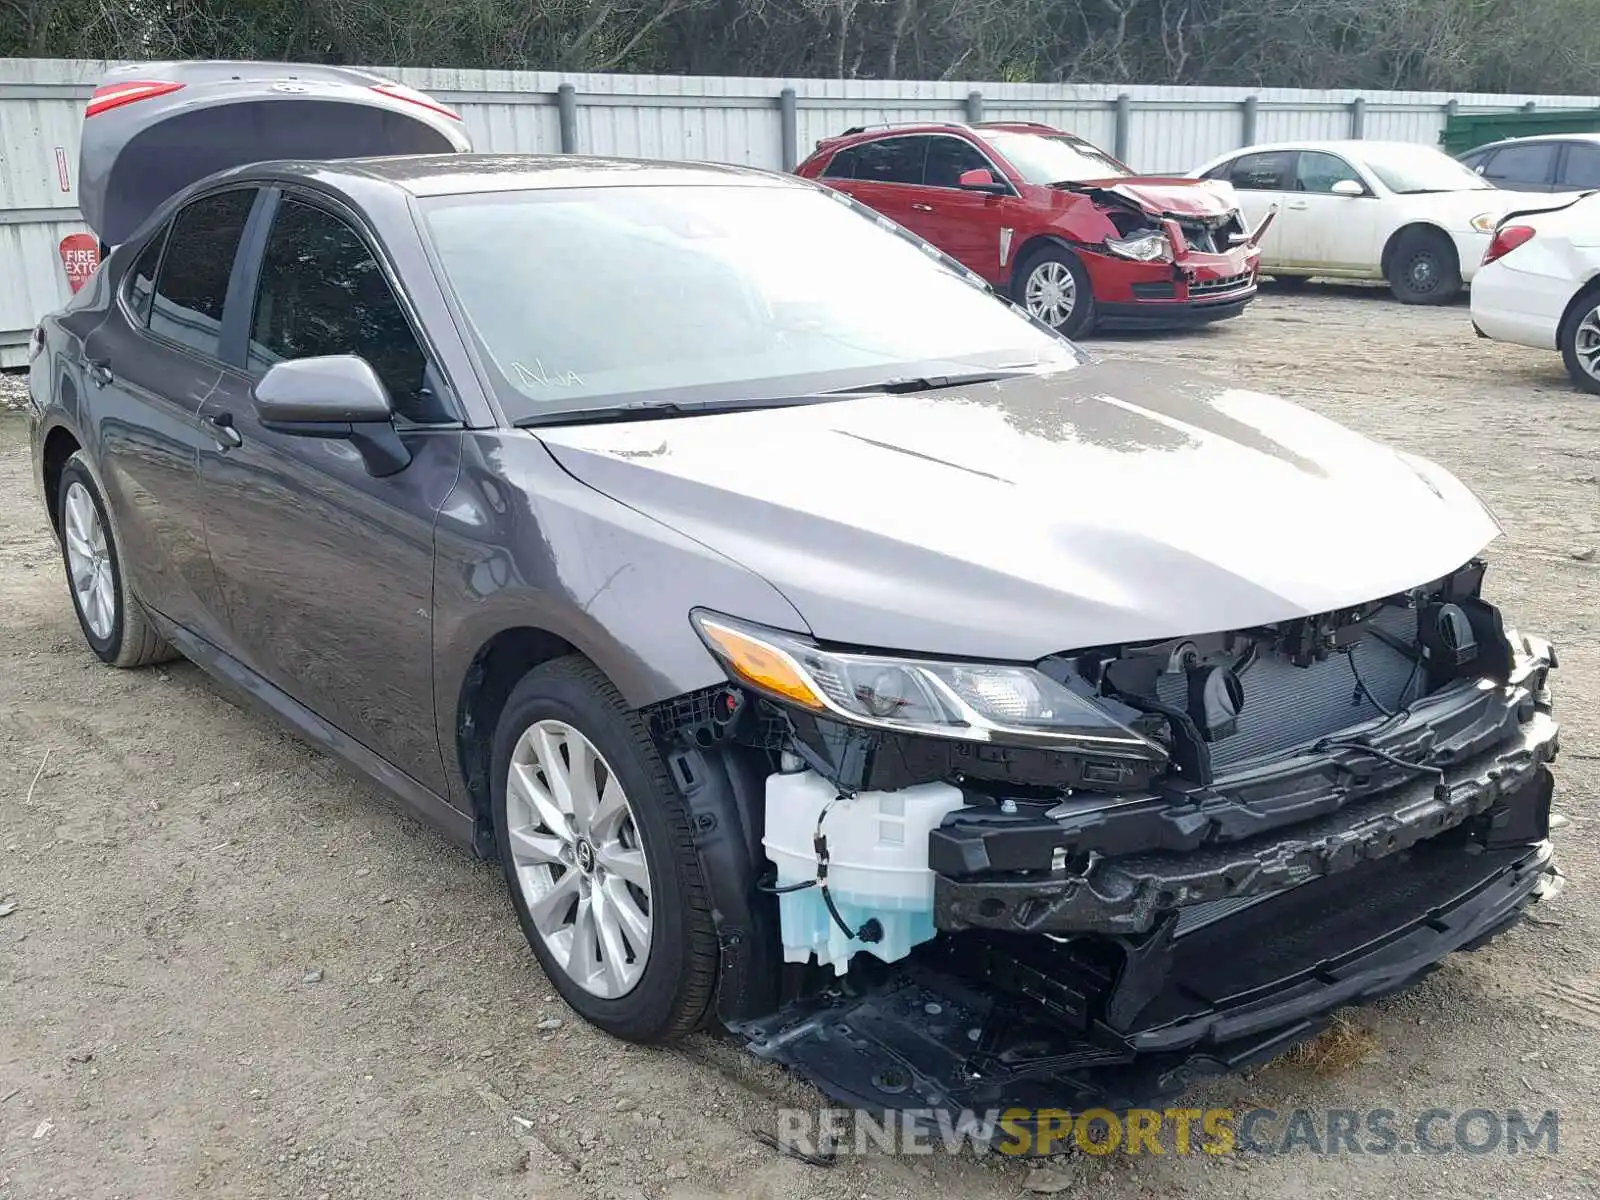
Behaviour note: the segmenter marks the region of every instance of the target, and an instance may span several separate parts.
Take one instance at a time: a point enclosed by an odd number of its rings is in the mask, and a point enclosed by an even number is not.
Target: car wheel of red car
[[[1087,271],[1078,257],[1064,248],[1051,246],[1040,250],[1026,260],[1015,276],[1015,299],[1032,315],[1069,338],[1088,333],[1094,322],[1094,301],[1091,284]]]

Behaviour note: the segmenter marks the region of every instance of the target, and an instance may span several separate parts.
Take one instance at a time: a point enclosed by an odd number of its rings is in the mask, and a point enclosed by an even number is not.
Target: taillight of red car
[[[1524,225],[1510,225],[1497,229],[1483,259],[1482,265],[1487,265],[1505,256],[1534,237],[1536,230],[1532,227]]]
[[[100,86],[93,92],[85,111],[85,117],[92,117],[131,103],[170,94],[183,88],[185,84],[169,81],[145,80],[122,82]]]

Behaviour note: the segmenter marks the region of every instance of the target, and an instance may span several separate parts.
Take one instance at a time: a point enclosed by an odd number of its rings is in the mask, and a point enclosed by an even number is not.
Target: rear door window
[[[855,177],[855,173],[859,147],[845,147],[832,156],[821,173],[822,178],[835,178],[850,179]]]
[[[1600,188],[1600,145],[1584,142],[1567,143],[1565,160],[1562,167],[1559,187],[1563,190],[1588,190]]]
[[[425,384],[426,357],[383,272],[361,235],[343,219],[321,208],[285,196],[277,211],[264,253],[249,340],[249,367],[259,374],[278,361],[326,355],[354,354],[367,360],[387,389],[397,414],[414,423],[433,423],[451,418]]]
[[[140,325],[148,325],[154,292],[156,272],[159,266],[161,253],[169,227],[164,227],[151,240],[140,254],[129,274],[126,297],[128,305]]]
[[[864,182],[919,184],[923,182],[925,156],[930,138],[918,136],[885,138],[862,144],[854,149],[858,151],[854,179]]]
[[[167,250],[162,259],[149,316],[150,331],[213,358],[220,358],[221,325],[228,286],[242,233],[257,194],[256,188],[232,190],[200,198],[179,211],[170,228]]]
[[[1552,177],[1558,144],[1547,142],[1504,146],[1498,150],[1482,172],[1484,177],[1502,187],[1516,184],[1542,186],[1547,185]]]
[[[1249,190],[1287,191],[1294,189],[1294,177],[1297,154],[1292,151],[1271,151],[1243,155],[1234,161],[1229,177],[1230,182],[1237,188]]]

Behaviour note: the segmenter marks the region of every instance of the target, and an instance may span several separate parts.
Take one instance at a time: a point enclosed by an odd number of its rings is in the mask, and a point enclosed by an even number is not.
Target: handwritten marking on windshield
[[[540,359],[535,359],[532,369],[521,362],[512,362],[511,367],[518,377],[518,382],[523,385],[537,387],[581,387],[585,381],[575,372],[569,371],[552,374],[548,371]]]

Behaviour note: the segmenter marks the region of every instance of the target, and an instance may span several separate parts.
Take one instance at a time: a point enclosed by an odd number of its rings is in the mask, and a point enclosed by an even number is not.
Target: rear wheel
[[[1566,316],[1558,333],[1558,342],[1569,377],[1577,387],[1592,394],[1600,394],[1600,288],[1591,288],[1580,296]]]
[[[1433,229],[1412,229],[1401,235],[1391,259],[1388,276],[1393,293],[1402,303],[1418,305],[1440,305],[1452,302],[1460,294],[1462,283],[1458,254],[1452,241],[1441,232]]]
[[[119,668],[141,667],[176,657],[174,650],[159,636],[142,607],[129,590],[121,562],[115,527],[83,452],[77,451],[64,463],[58,483],[57,502],[59,533],[72,601],[84,638],[100,661]]]
[[[570,1006],[591,1023],[620,1038],[643,1043],[667,1042],[695,1030],[709,1008],[720,963],[717,936],[684,802],[642,721],[599,670],[575,655],[542,665],[523,678],[509,699],[494,738],[493,813],[501,862],[523,932],[550,981]]]
[[[1082,336],[1090,332],[1095,321],[1094,298],[1088,272],[1078,257],[1063,247],[1048,246],[1031,255],[1017,272],[1014,285],[1014,299],[1036,318],[1068,337]]]

